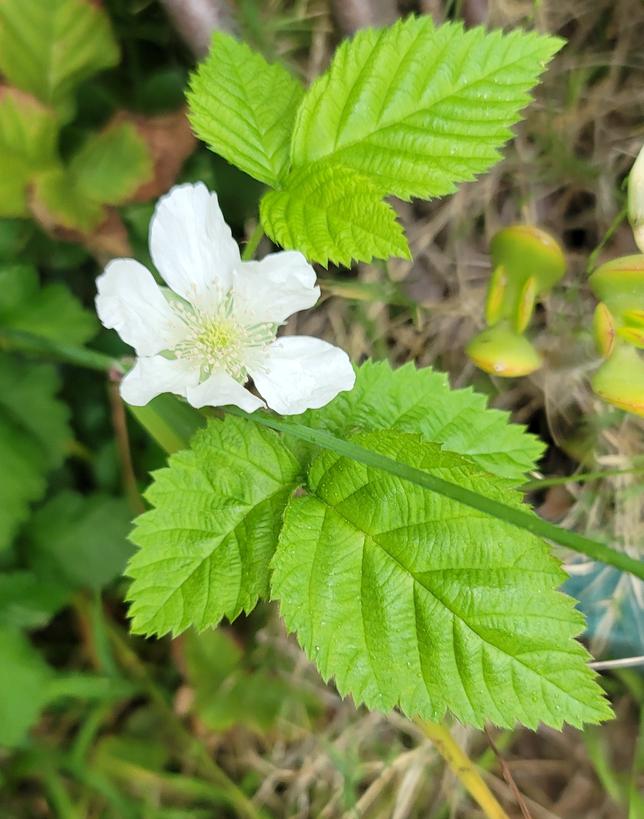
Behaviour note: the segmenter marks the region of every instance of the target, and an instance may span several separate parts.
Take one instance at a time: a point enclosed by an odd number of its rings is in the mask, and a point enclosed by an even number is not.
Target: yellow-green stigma
[[[206,352],[211,356],[215,356],[219,355],[232,347],[238,346],[240,338],[240,328],[231,318],[214,321],[204,327],[195,340],[195,344]]]

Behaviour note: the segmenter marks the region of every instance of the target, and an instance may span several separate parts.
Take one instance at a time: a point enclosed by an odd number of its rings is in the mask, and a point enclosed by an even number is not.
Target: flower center
[[[219,355],[231,347],[239,345],[241,329],[231,318],[216,320],[207,324],[195,338],[195,345],[203,350],[205,354],[210,357]]]
[[[213,369],[222,367],[231,377],[243,384],[248,378],[248,360],[252,353],[262,349],[274,341],[278,326],[270,323],[260,323],[248,326],[235,319],[232,294],[229,292],[214,315],[206,315],[197,309],[184,304],[172,304],[173,308],[189,329],[187,336],[171,351],[179,358],[190,359],[201,365],[202,378],[208,377]]]

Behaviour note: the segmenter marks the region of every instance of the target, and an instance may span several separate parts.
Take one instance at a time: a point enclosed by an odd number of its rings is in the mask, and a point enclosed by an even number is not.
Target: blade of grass
[[[550,523],[535,515],[488,498],[459,485],[450,482],[365,448],[353,442],[340,439],[328,432],[281,420],[258,413],[248,414],[236,408],[226,408],[229,413],[284,433],[356,461],[381,470],[502,520],[578,552],[632,574],[644,580],[644,563],[603,543]]]

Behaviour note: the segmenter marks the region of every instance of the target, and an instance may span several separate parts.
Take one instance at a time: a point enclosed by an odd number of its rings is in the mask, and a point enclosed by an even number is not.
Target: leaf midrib
[[[499,652],[504,656],[522,666],[533,675],[542,683],[546,683],[569,698],[580,704],[584,708],[588,707],[587,703],[576,697],[574,693],[563,688],[548,678],[541,675],[516,655],[509,654],[501,647],[490,641],[474,628],[466,619],[450,606],[431,588],[427,586],[415,575],[413,571],[400,562],[384,545],[377,540],[377,536],[367,532],[340,512],[337,507],[316,494],[312,494],[316,499],[362,535],[366,543],[367,538],[376,546],[407,575],[411,576],[414,583],[433,597],[435,601],[451,614],[453,619],[457,619],[479,639],[482,643]],[[568,656],[571,652],[565,652]],[[372,665],[372,671],[376,672]]]
[[[489,80],[496,74],[500,72],[506,72],[519,63],[532,57],[535,49],[526,52],[511,62],[494,68],[484,75],[480,75],[474,80],[467,83],[456,84],[447,92],[423,106],[395,119],[387,120],[378,124],[378,126],[363,134],[358,138],[342,144],[338,144],[339,139],[337,137],[333,149],[314,157],[307,157],[305,161],[297,164],[293,163],[293,168],[300,168],[314,161],[333,159],[336,155],[348,152],[365,141],[370,139],[386,129],[404,124],[409,117],[416,116],[419,112],[431,113],[432,108],[466,89]],[[311,131],[311,123],[308,124],[307,133]],[[292,140],[296,139],[295,133]]]

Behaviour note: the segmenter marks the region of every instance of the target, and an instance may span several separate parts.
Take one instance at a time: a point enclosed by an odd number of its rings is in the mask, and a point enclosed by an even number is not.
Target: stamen
[[[189,359],[199,364],[204,377],[208,376],[215,367],[222,368],[232,377],[240,383],[244,383],[249,376],[245,364],[247,350],[256,350],[267,346],[275,340],[278,324],[266,323],[244,326],[235,319],[234,299],[232,291],[228,291],[221,300],[215,314],[207,315],[197,308],[180,302],[172,303],[172,308],[190,330],[189,335],[172,350],[178,358]]]

